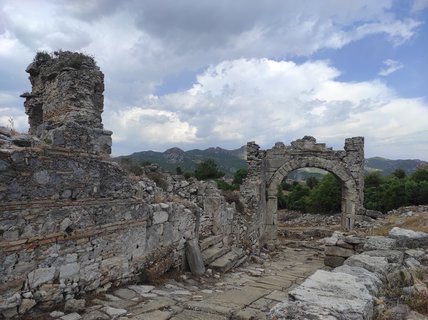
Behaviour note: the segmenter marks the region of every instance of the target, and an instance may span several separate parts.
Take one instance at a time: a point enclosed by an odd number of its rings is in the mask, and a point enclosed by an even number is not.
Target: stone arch
[[[248,175],[241,188],[241,198],[247,210],[247,215],[258,235],[263,241],[268,242],[276,238],[277,216],[277,187],[288,173],[296,169],[308,167],[313,167],[322,169],[332,173],[342,182],[342,228],[348,230],[353,228],[356,214],[364,214],[363,202],[364,174],[364,137],[345,138],[344,150],[334,150],[321,143],[317,143],[315,137],[307,136],[291,142],[288,146],[281,142],[277,142],[272,149],[263,150],[254,142],[247,142]]]
[[[276,225],[277,197],[277,189],[280,184],[287,175],[294,170],[309,167],[322,169],[331,173],[337,177],[342,182],[342,214],[341,223],[343,228],[348,230],[352,229],[354,224],[356,211],[356,205],[357,199],[356,186],[351,174],[338,160],[330,160],[321,158],[314,156],[296,156],[293,160],[284,164],[279,168],[275,172],[267,182],[266,188],[267,190],[267,208],[266,217],[267,225]]]

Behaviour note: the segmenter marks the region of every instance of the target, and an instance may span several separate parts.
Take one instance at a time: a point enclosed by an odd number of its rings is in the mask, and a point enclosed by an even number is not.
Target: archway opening
[[[332,173],[322,169],[316,168],[303,168],[291,171],[288,174],[277,187],[277,211],[278,233],[303,239],[307,237],[323,237],[328,236],[335,230],[339,230],[341,226],[342,199],[344,198],[344,184],[342,180]]]
[[[321,169],[315,168],[304,168],[295,170],[289,173],[278,186],[278,209],[281,210],[283,209],[297,211],[304,213],[323,214],[336,214],[341,212],[342,185],[342,181],[333,174]]]
[[[301,166],[285,164],[275,171],[267,185],[266,218],[266,230],[270,236],[276,238],[277,232],[283,228],[278,228],[279,221],[278,216],[278,198],[279,186],[283,186],[283,180],[285,179],[285,187],[292,181],[287,180],[291,172],[291,177],[297,177],[296,181],[292,182],[300,195],[300,199],[287,199],[285,204],[292,205],[294,200],[294,205],[300,206],[299,210],[317,213],[321,222],[327,220],[323,213],[334,214],[332,226],[327,228],[329,230],[343,229],[348,230],[352,229],[354,223],[356,208],[356,200],[355,185],[353,180],[341,165],[325,162],[320,164],[315,161],[305,161]],[[322,178],[317,183],[314,179],[318,173],[322,174]],[[306,184],[306,179],[302,181],[305,176],[309,181],[309,185],[313,184],[311,190]],[[307,224],[317,226],[321,224],[313,221]],[[339,216],[333,213],[341,213]]]

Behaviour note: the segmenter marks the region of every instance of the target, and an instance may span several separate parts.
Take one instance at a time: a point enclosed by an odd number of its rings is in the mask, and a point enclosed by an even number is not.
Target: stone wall
[[[0,317],[10,318],[24,313],[34,306],[49,307],[90,291],[101,290],[127,282],[155,278],[172,268],[186,269],[185,242],[216,236],[226,245],[238,244],[243,229],[240,215],[236,214],[235,205],[227,203],[215,185],[209,182],[187,181],[182,177],[163,175],[153,166],[145,176],[132,177],[108,157],[111,144],[110,132],[103,129],[101,114],[103,107],[103,75],[92,58],[77,53],[59,52],[53,55],[39,54],[27,69],[33,88],[31,93],[24,94],[26,111],[29,116],[30,135],[16,135],[4,128],[0,129]]]
[[[240,188],[240,199],[244,206],[244,211],[242,214],[242,228],[246,229],[242,234],[240,241],[255,252],[260,247],[260,243],[264,243],[266,242],[264,238],[267,233],[265,232],[266,220],[266,180],[263,160],[265,156],[266,152],[260,149],[260,147],[254,142],[247,142],[247,151],[248,173]]]
[[[181,203],[149,203],[136,197],[139,189],[119,166],[98,156],[45,146],[34,148],[15,147],[0,150],[0,158],[2,162],[0,193],[0,280],[0,312],[9,317],[18,311],[22,299],[31,299],[36,304],[48,307],[77,295],[103,287],[133,281],[148,274],[154,276],[175,267],[181,269],[184,265],[184,245],[186,240],[196,238],[197,214]]]

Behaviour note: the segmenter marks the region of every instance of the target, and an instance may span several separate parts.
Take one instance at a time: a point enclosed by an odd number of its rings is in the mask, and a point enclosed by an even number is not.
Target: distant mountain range
[[[393,160],[388,159],[380,157],[373,157],[365,160],[365,171],[381,171],[383,175],[388,175],[395,171],[395,170],[399,168],[404,170],[408,174],[416,170],[417,167],[423,166],[427,166],[428,162],[417,159]]]
[[[137,152],[127,156],[122,156],[113,159],[129,158],[136,163],[150,162],[157,164],[165,170],[175,174],[177,166],[181,168],[183,172],[190,171],[194,171],[198,164],[209,159],[213,159],[217,164],[220,170],[226,173],[226,175],[231,176],[239,169],[247,167],[246,159],[246,147],[245,146],[234,150],[228,150],[217,147],[203,150],[196,149],[187,151],[184,151],[179,148],[170,148],[164,152],[146,151]]]
[[[157,164],[165,170],[175,174],[176,168],[179,167],[184,171],[194,171],[198,164],[208,159],[213,159],[217,164],[220,170],[224,172],[229,176],[233,175],[236,170],[247,167],[246,159],[246,148],[243,146],[238,149],[233,150],[229,150],[218,147],[201,150],[197,149],[184,151],[179,148],[170,148],[164,152],[146,151],[137,152],[127,156],[118,157],[113,159],[119,160],[123,158],[127,158],[136,163],[141,163],[148,162]],[[380,171],[383,175],[387,175],[399,168],[403,169],[407,174],[413,171],[419,166],[424,165],[428,165],[428,162],[416,159],[400,160],[392,160],[379,157],[373,157],[365,160],[365,167],[366,171]]]

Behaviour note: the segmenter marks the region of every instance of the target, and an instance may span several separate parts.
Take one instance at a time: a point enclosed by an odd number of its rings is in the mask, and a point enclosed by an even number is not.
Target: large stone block
[[[365,251],[376,250],[390,250],[395,249],[397,244],[395,239],[387,238],[389,237],[379,236],[370,236],[365,240],[363,248]]]
[[[33,289],[37,287],[42,284],[52,281],[54,279],[56,270],[53,266],[49,268],[40,268],[33,271],[28,274],[28,283],[29,287]]]
[[[327,266],[335,268],[336,267],[343,265],[345,258],[337,256],[325,256],[324,259],[324,264]]]
[[[331,256],[335,256],[344,257],[346,258],[351,256],[356,253],[353,251],[355,250],[340,247],[336,246],[326,246],[325,249],[325,254]]]
[[[165,222],[168,221],[168,213],[165,211],[158,211],[153,213],[153,224],[160,224]]]
[[[371,256],[363,254],[357,254],[359,255],[354,255],[348,258],[344,263],[349,266],[361,267],[367,270],[376,274],[381,277],[385,277],[388,271],[389,266],[386,257],[379,257]]]
[[[100,269],[102,276],[101,284],[104,284],[110,281],[115,280],[119,280],[128,276],[129,274],[129,264],[127,259],[123,257],[113,257],[103,260],[101,263],[101,267]]]
[[[188,240],[186,243],[186,257],[191,271],[193,275],[199,276],[203,275],[205,272],[205,268],[203,258],[200,250],[199,245],[197,240]]]
[[[65,281],[77,281],[79,277],[80,266],[79,264],[75,262],[75,263],[66,264],[61,266],[59,276],[60,280]]]
[[[343,273],[336,273],[318,270],[300,285],[289,293],[291,300],[277,305],[271,310],[271,315],[281,319],[342,319],[356,320],[359,319],[371,319],[373,314],[373,298],[365,286],[355,276]]]
[[[400,264],[403,262],[404,254],[402,251],[396,250],[373,250],[371,251],[365,251],[363,254],[375,257],[383,257],[387,259],[389,263],[396,263]]]
[[[357,277],[359,282],[363,283],[369,292],[374,296],[377,294],[379,289],[382,284],[382,282],[379,278],[375,273],[371,272],[364,268],[346,265],[342,265],[332,270],[334,272],[339,273],[343,273],[351,275]]]
[[[392,238],[396,239],[398,245],[402,247],[413,248],[423,248],[428,246],[428,233],[423,232],[419,232],[407,229],[399,228],[400,227],[395,227],[390,230],[389,235]]]

